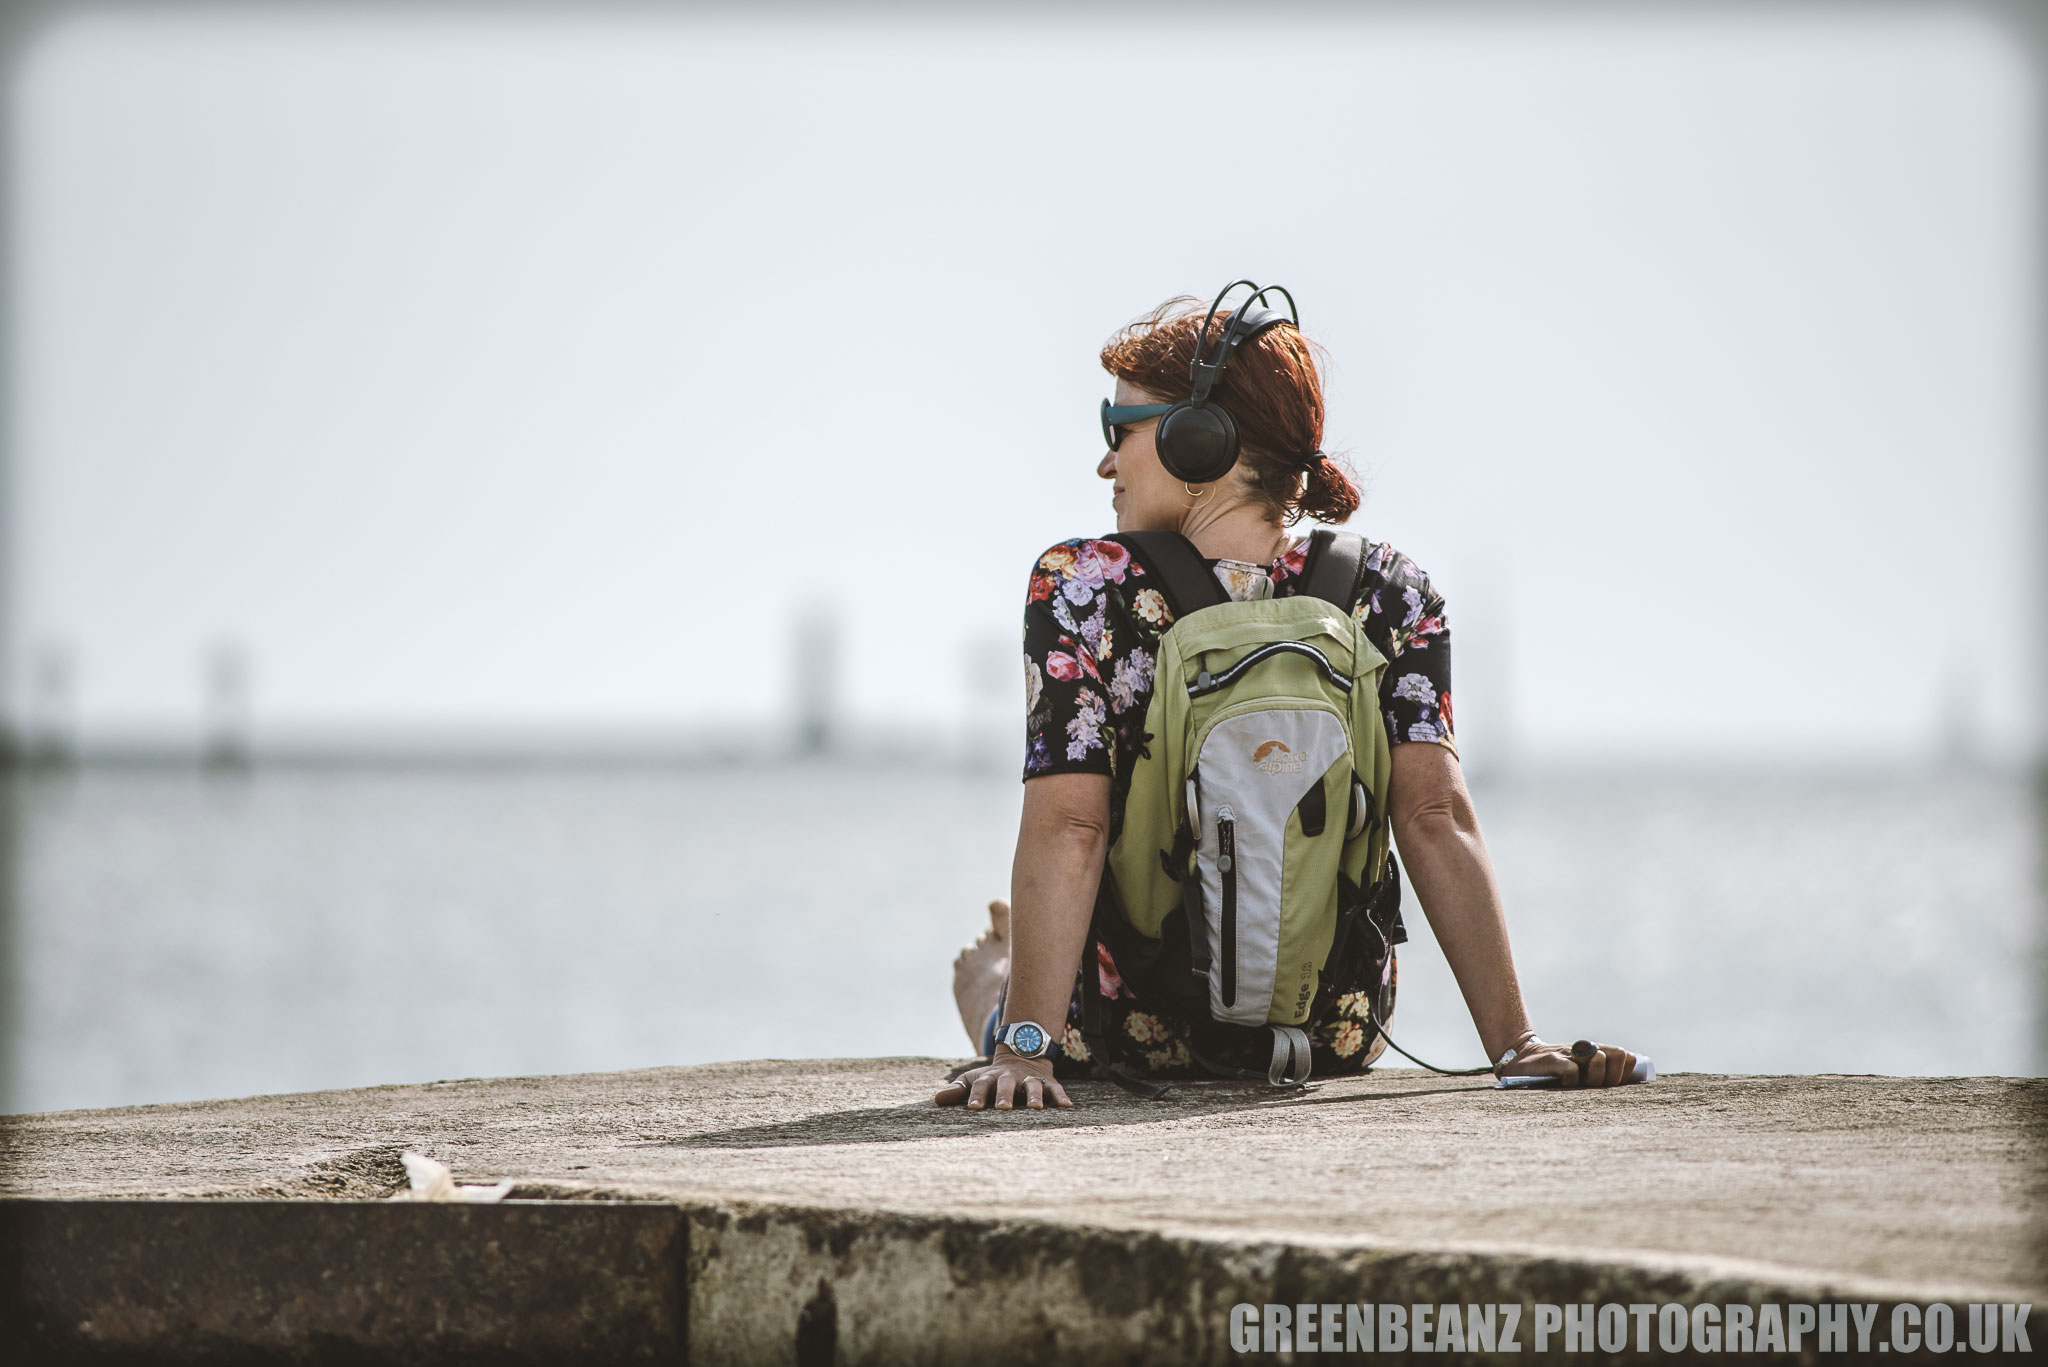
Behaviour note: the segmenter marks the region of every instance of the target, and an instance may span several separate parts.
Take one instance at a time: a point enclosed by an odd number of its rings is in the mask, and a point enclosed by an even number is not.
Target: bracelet
[[[1540,1042],[1535,1031],[1531,1028],[1518,1036],[1513,1044],[1502,1053],[1493,1066],[1497,1075],[1499,1070],[1515,1060],[1530,1044]]]

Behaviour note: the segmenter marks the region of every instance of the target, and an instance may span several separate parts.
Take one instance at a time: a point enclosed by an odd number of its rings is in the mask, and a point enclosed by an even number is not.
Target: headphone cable
[[[1441,1075],[1454,1077],[1473,1076],[1492,1073],[1494,1069],[1492,1065],[1459,1070],[1442,1068],[1418,1058],[1399,1046],[1392,1038],[1382,1024],[1378,1029],[1387,1046],[1412,1062],[1428,1070]]]

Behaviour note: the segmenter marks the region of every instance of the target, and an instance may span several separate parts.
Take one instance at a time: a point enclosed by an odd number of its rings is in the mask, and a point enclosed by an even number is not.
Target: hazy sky
[[[842,614],[850,710],[899,723],[958,727],[979,658],[1007,690],[1030,560],[1052,540],[1111,529],[1095,418],[1103,337],[1159,300],[1248,274],[1289,284],[1330,357],[1330,438],[1368,478],[1359,529],[1409,551],[1448,592],[1467,750],[1514,743],[1529,755],[1926,753],[1952,713],[1981,750],[2009,750],[2025,726],[2030,642],[2028,388],[2033,367],[2030,76],[2004,35],[1965,15],[1726,17],[1101,19],[541,18],[98,18],[60,26],[29,53],[16,94],[23,645],[67,644],[86,732],[192,724],[206,642],[247,642],[259,729],[654,725],[776,713],[790,695],[790,617],[807,602]]]

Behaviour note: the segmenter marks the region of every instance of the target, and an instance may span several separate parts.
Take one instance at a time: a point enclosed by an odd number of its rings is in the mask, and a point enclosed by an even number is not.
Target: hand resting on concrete
[[[1513,1059],[1497,1068],[1497,1075],[1508,1077],[1555,1077],[1559,1088],[1569,1090],[1581,1087],[1598,1088],[1620,1085],[1627,1080],[1638,1059],[1633,1053],[1614,1045],[1598,1045],[1583,1067],[1573,1055],[1571,1046],[1532,1039],[1519,1047]]]
[[[968,1070],[936,1094],[935,1103],[942,1105],[964,1104],[974,1110],[992,1106],[995,1110],[1014,1110],[1013,1099],[1027,1109],[1042,1109],[1049,1098],[1057,1107],[1071,1107],[1073,1103],[1059,1082],[1055,1080],[1050,1059],[1022,1059],[1002,1044],[997,1046],[992,1063]]]

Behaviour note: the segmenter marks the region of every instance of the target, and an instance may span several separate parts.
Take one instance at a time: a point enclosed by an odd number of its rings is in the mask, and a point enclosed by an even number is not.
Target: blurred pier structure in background
[[[795,705],[794,730],[798,754],[817,757],[831,752],[840,741],[838,717],[839,709],[841,644],[837,616],[823,605],[814,605],[798,615],[794,653],[793,694]]]
[[[239,641],[225,640],[211,644],[204,655],[204,710],[202,762],[208,769],[218,771],[247,770],[252,760],[251,664],[247,647]]]
[[[77,700],[78,668],[76,654],[64,641],[44,641],[37,648],[31,660],[29,684],[21,743],[24,762],[31,767],[46,768],[72,764],[77,758]]]

